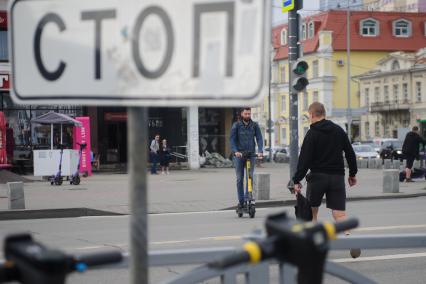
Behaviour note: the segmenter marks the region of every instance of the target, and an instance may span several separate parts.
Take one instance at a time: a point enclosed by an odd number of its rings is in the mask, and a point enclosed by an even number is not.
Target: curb
[[[348,202],[358,201],[379,200],[396,199],[407,198],[411,198],[422,197],[426,196],[426,193],[405,194],[401,195],[397,195],[399,193],[395,193],[396,195],[389,195],[367,196],[349,197],[345,200]],[[266,208],[286,206],[292,206],[296,205],[296,200],[274,200],[270,201],[256,201],[256,208]],[[219,210],[232,210],[236,208],[235,206],[231,206],[233,207],[229,207],[221,209]],[[322,203],[324,203],[326,199],[324,199]]]
[[[35,219],[58,218],[69,218],[89,216],[115,216],[124,215],[124,214],[113,212],[94,209],[86,208],[66,208],[64,209],[50,209],[28,210],[16,210],[0,211],[0,221],[11,220]]]

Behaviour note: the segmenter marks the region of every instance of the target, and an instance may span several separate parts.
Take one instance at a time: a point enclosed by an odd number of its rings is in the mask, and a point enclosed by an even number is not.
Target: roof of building
[[[413,52],[421,48],[426,47],[426,13],[387,12],[369,11],[351,11],[351,24],[350,28],[351,46],[351,51],[386,51],[390,52],[397,51],[409,51]],[[346,11],[340,10],[331,10],[303,18],[304,23],[314,22],[315,30],[314,36],[303,41],[302,42],[305,54],[315,52],[319,46],[319,31],[331,31],[333,39],[332,43],[332,47],[334,51],[346,50],[346,32],[347,28],[346,23],[347,19]],[[288,45],[281,46],[281,32],[284,28],[288,28],[286,23],[273,28],[272,36],[273,38],[273,45],[276,51],[274,60],[286,59],[288,54]],[[399,19],[404,19],[411,22],[412,29],[412,33],[410,37],[395,37],[393,34],[393,22]],[[380,29],[379,35],[375,36],[361,36],[360,31],[361,21],[370,18],[378,21]]]

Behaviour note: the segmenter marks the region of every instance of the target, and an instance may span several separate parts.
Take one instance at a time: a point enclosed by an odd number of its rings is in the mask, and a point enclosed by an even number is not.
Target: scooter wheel
[[[54,183],[52,180],[50,183],[53,187]]]
[[[79,185],[80,183],[80,178],[81,177],[77,176],[73,179],[73,184],[75,185]]]
[[[59,186],[62,185],[63,181],[63,179],[61,176],[59,179],[55,180],[55,184]]]
[[[255,211],[256,213],[255,207],[249,207],[249,214],[250,218],[254,218],[255,216]]]

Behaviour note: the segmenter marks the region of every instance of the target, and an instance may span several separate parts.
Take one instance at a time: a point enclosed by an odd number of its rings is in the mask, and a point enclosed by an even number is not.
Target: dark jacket
[[[419,153],[419,148],[420,144],[426,145],[426,141],[420,137],[420,135],[415,132],[412,131],[408,133],[407,134],[404,141],[402,149],[404,155],[412,156],[413,157],[417,157]]]
[[[250,152],[255,153],[256,146],[255,141],[256,140],[258,148],[259,153],[263,153],[263,138],[259,127],[257,123],[250,120],[246,126],[242,120],[234,123],[231,129],[230,138],[231,149],[233,153],[246,151]]]
[[[352,178],[356,175],[357,171],[356,156],[348,138],[344,130],[339,126],[328,120],[323,120],[311,124],[310,128],[305,137],[302,145],[298,163],[297,170],[293,177],[294,183],[299,183],[305,176],[309,169],[313,172],[342,175],[345,175],[345,171],[343,157],[343,151],[349,166],[349,174]]]

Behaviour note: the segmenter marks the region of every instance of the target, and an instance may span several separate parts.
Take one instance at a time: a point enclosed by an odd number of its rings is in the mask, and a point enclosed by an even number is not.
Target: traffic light
[[[292,87],[294,92],[300,92],[304,90],[309,83],[306,72],[308,69],[308,65],[306,61],[300,59],[293,63],[292,70],[293,75],[292,82]]]

